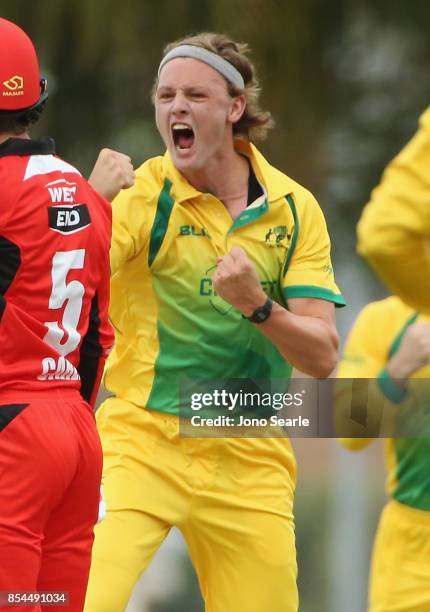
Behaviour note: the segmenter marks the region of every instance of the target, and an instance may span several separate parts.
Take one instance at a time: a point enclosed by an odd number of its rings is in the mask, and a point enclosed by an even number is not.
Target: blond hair
[[[204,48],[222,57],[234,66],[240,73],[244,80],[245,86],[244,90],[237,89],[231,82],[226,81],[229,95],[233,97],[244,94],[246,101],[246,108],[240,120],[233,125],[233,134],[244,137],[251,141],[263,140],[266,136],[268,131],[275,125],[270,112],[262,110],[259,103],[260,89],[254,66],[247,56],[250,50],[246,43],[237,43],[222,34],[209,32],[203,32],[168,44],[164,49],[163,56],[180,45],[192,45]],[[153,86],[153,96],[158,83],[158,76]]]

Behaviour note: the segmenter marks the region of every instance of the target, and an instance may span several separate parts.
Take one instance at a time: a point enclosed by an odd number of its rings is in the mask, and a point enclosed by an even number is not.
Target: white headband
[[[204,48],[193,45],[180,45],[167,53],[161,61],[158,71],[158,76],[160,76],[161,71],[165,64],[176,58],[183,57],[187,57],[199,60],[207,64],[216,70],[238,89],[244,89],[245,85],[244,80],[241,74],[232,64],[222,57]]]

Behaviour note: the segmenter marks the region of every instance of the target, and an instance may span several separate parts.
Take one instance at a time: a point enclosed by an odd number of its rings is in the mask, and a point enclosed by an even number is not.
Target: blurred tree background
[[[36,4],[25,0],[0,0],[0,14],[18,22],[36,41],[43,71],[48,77],[51,95],[46,115],[37,131],[55,135],[59,153],[88,173],[100,148],[106,145],[129,153],[137,166],[149,156],[164,151],[154,126],[150,91],[165,44],[187,34],[208,29],[221,31],[250,44],[260,77],[264,105],[271,110],[276,121],[276,128],[262,148],[274,164],[314,191],[326,213],[333,240],[334,261],[339,283],[353,308],[341,314],[340,322],[343,335],[358,307],[373,297],[382,295],[381,290],[354,253],[355,225],[360,211],[386,163],[414,131],[418,116],[428,103],[430,84],[428,69],[430,54],[429,20],[430,4],[424,0],[406,3],[398,0],[351,0],[161,0],[42,0]],[[354,287],[356,295],[348,295]]]
[[[170,41],[201,30],[219,30],[250,44],[263,88],[263,105],[272,111],[277,127],[261,148],[273,163],[314,192],[327,216],[333,244],[333,256],[337,279],[351,308],[342,310],[339,319],[342,338],[362,304],[385,294],[382,288],[355,254],[355,226],[361,210],[384,167],[416,129],[417,118],[430,101],[430,67],[430,3],[425,0],[324,0],[121,0],[39,0],[0,0],[0,15],[18,22],[36,42],[44,74],[49,78],[50,102],[36,134],[49,134],[56,138],[58,153],[89,173],[100,147],[117,148],[131,155],[136,166],[148,157],[163,152],[163,146],[154,126],[150,92],[164,46]],[[302,612],[333,612],[320,589],[323,573],[313,565],[307,551],[326,550],[327,540],[318,542],[314,514],[305,508],[326,508],[327,486],[298,496],[299,555],[307,571],[301,577]],[[191,610],[177,601],[176,610]],[[324,524],[325,509],[316,526]]]
[[[277,127],[262,148],[274,163],[317,194],[328,216],[333,231],[350,234],[359,212],[384,165],[413,131],[417,117],[428,103],[430,84],[428,73],[430,42],[428,31],[430,4],[422,0],[406,3],[401,0],[391,0],[389,6],[382,0],[190,0],[124,0],[120,2],[112,0],[43,0],[36,4],[23,0],[0,0],[1,15],[18,22],[36,41],[43,71],[49,78],[51,97],[42,128],[56,136],[59,152],[88,172],[101,146],[117,147],[131,154],[136,164],[163,149],[154,126],[150,90],[165,43],[189,33],[207,29],[222,31],[251,45],[260,76],[264,105],[272,111]],[[341,239],[334,241],[336,253],[343,250]]]

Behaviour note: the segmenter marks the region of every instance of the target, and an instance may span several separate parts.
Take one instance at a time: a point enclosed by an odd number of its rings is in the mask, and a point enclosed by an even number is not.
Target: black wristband
[[[262,323],[267,320],[270,315],[272,311],[273,301],[269,296],[264,305],[258,308],[249,316],[241,315],[246,319],[254,323],[258,324]]]

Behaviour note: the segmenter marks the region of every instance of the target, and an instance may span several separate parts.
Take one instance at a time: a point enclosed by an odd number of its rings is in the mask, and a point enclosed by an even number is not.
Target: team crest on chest
[[[287,237],[289,241],[292,235],[287,232],[287,226],[283,225],[279,225],[269,229],[265,235],[265,244],[272,247],[279,247],[283,246],[282,241]]]

